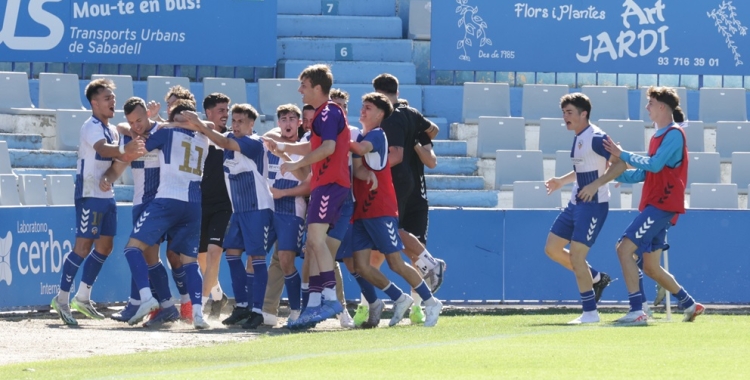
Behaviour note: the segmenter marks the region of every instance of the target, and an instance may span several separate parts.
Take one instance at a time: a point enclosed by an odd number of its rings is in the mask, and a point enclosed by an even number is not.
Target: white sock
[[[437,304],[437,300],[434,296],[429,299],[424,301],[425,306],[432,306],[436,304]]]
[[[240,302],[242,303],[237,303],[236,306],[242,308],[246,308],[248,306],[248,302]]]
[[[140,300],[132,299],[134,298],[129,298],[128,303],[133,304],[131,305],[135,305],[137,306],[141,304]]]
[[[217,284],[212,288],[211,289],[210,294],[211,298],[215,301],[219,301],[222,299],[223,295],[223,291],[219,283],[217,281]]]
[[[419,257],[415,264],[419,267],[421,271],[426,272],[434,268],[438,265],[437,262],[426,249],[419,255]]]
[[[420,306],[422,302],[422,299],[417,292],[412,289],[411,295],[414,300],[414,306]]]
[[[598,274],[592,279],[593,281],[591,282],[596,283],[598,283],[599,282],[601,278],[601,274],[600,273],[596,273]]]
[[[190,298],[188,294],[184,294],[186,295],[180,295],[180,303],[183,304],[189,303],[191,302]],[[142,299],[143,301],[143,298]]]
[[[143,302],[147,301],[152,298],[153,298],[149,287],[147,287],[145,288],[139,289],[139,291],[140,297]]]
[[[322,294],[318,292],[310,292],[307,307],[316,307],[321,305],[321,302]],[[335,297],[335,291],[334,293],[334,299]]]
[[[91,285],[86,284],[82,282],[79,284],[81,284],[77,292],[75,297],[79,300],[84,301],[90,300],[91,289]]]
[[[361,294],[361,296],[359,306],[368,306],[369,304],[366,299],[364,295],[365,294]]]
[[[201,297],[202,301],[202,305],[205,305],[207,302],[209,298],[208,296],[203,296]]]
[[[198,316],[203,316],[202,307],[202,305],[192,305],[193,316],[194,318]]]
[[[68,304],[69,302],[69,292],[64,291],[60,290],[57,296],[58,303],[61,304]]]
[[[332,288],[324,288],[322,294],[323,298],[327,301],[337,301],[336,290],[335,286]]]
[[[174,302],[171,298],[168,300],[160,303],[161,308],[165,309],[170,307],[174,306]]]

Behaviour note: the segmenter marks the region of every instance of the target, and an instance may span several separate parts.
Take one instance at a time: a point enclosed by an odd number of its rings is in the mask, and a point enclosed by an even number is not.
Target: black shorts
[[[414,182],[394,182],[394,189],[396,194],[398,206],[399,220],[399,227],[403,228],[402,224],[403,218],[407,211],[407,205],[412,192],[414,189]]]
[[[423,206],[418,204],[416,205],[409,204],[403,216],[400,221],[400,227],[406,231],[414,235],[423,245],[427,246],[427,237],[429,221],[428,218],[429,208],[425,205]]]
[[[232,213],[231,211],[225,210],[216,211],[210,210],[204,210],[201,223],[201,233],[199,247],[199,252],[207,252],[209,243],[222,247],[224,239]]]

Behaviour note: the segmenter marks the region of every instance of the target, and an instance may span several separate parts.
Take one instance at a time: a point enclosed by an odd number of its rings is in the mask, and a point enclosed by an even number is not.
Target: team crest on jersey
[[[583,143],[582,141],[579,141],[577,145],[578,145],[578,149],[582,149]]]
[[[98,228],[96,227],[92,227],[92,230],[91,231],[93,235],[96,235],[98,232]]]

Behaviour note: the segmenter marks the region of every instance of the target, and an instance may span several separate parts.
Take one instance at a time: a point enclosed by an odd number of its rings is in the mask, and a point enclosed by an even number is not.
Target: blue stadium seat
[[[178,85],[190,90],[190,83],[187,77],[154,76],[153,76],[149,76],[147,79],[147,97],[146,102],[155,101],[159,102],[161,105],[160,114],[162,118],[167,119],[168,114],[167,105],[165,97],[171,87]]]
[[[16,175],[10,174],[0,174],[0,206],[17,206],[21,204],[19,195],[17,179]]]
[[[397,77],[401,85],[416,84],[416,68],[412,62],[371,62],[367,61],[357,62],[342,61],[330,62],[325,62],[306,60],[280,60],[278,66],[279,77],[297,79],[299,75],[304,69],[313,64],[324,63],[328,64],[331,68],[334,78],[334,86],[338,83],[367,84],[371,84],[373,78],[382,73],[389,73]]]
[[[702,183],[694,183],[691,185],[690,206],[691,210],[700,208],[707,209],[735,209],[739,208],[738,195],[738,189],[737,184],[722,184],[714,183],[710,184]]]
[[[39,108],[46,109],[64,109],[79,110],[84,108],[81,102],[81,98],[79,80],[76,74],[39,73]]]
[[[509,190],[515,181],[543,181],[543,157],[541,151],[511,150],[496,150],[495,189],[500,190]]]
[[[495,157],[495,153],[498,149],[503,150],[525,150],[525,123],[523,118],[511,117],[490,117],[480,116],[478,120],[477,149],[477,157],[486,158],[490,158]]]
[[[68,150],[72,151],[77,150],[80,142],[80,131],[83,124],[91,115],[91,111],[65,110],[56,110],[56,149],[61,150]]]
[[[232,104],[238,104],[247,103],[247,92],[245,79],[239,78],[212,78],[208,77],[203,79],[203,90],[204,88],[203,98],[198,101],[202,103],[202,102],[205,97],[213,93],[221,93],[228,96],[230,99]]]
[[[592,120],[603,119],[629,120],[628,97],[628,88],[624,86],[582,86],[581,91],[588,96],[592,104],[592,109],[590,117]]]
[[[731,183],[735,183],[742,192],[746,191],[750,182],[750,152],[732,152],[731,175]]]
[[[560,150],[566,150],[569,154],[574,138],[574,133],[568,130],[564,120],[560,118],[542,118],[539,123],[539,148],[543,153],[546,158],[552,158],[556,157],[556,152]]]
[[[329,16],[307,15],[277,15],[277,37],[315,37],[338,38],[369,38],[398,39],[402,38],[402,20],[398,17],[337,16],[333,18]]]
[[[645,127],[643,122],[639,120],[599,120],[597,124],[614,142],[619,144],[626,150],[632,152],[645,151]]]
[[[347,57],[354,61],[399,62],[412,62],[412,53],[413,45],[411,40],[391,40],[356,38],[326,38],[316,39],[287,37],[277,39],[277,59],[300,60],[335,61],[341,52],[335,48],[340,44],[350,44],[346,51]]]
[[[652,125],[652,121],[650,119],[647,111],[646,106],[648,102],[647,92],[649,87],[642,87],[640,91],[641,92],[640,103],[640,111],[639,116],[641,120],[643,120],[646,125]],[[680,99],[680,108],[682,109],[686,119],[688,115],[688,108],[687,89],[684,87],[674,87]]]
[[[409,25],[408,38],[415,40],[424,40],[428,41],[431,40],[431,1],[425,0],[411,0],[409,7]]]
[[[133,82],[132,77],[128,75],[123,75],[95,74],[91,76],[91,80],[102,78],[106,78],[112,80],[115,85],[116,89],[114,91],[117,100],[118,108],[122,109],[121,105],[123,105],[129,98],[133,97],[134,92],[133,87]]]
[[[26,73],[22,72],[0,72],[0,88],[3,88],[0,92],[0,111],[12,108],[35,108],[31,101],[28,77]]]
[[[699,120],[703,121],[706,125],[712,126],[721,121],[747,121],[746,96],[746,90],[743,88],[709,88],[705,87],[700,89],[699,116]]]
[[[561,97],[569,93],[569,86],[563,85],[524,84],[523,88],[522,103],[522,115],[526,120],[527,123],[534,124],[539,124],[541,118],[559,118],[561,115],[560,101]]]
[[[41,175],[36,175],[30,174],[26,175],[20,176],[19,187],[19,192],[21,204],[28,206],[46,205],[47,203],[44,180]]]
[[[750,122],[741,122],[721,121],[716,123],[716,150],[721,156],[722,160],[730,160],[732,152],[745,152],[750,151]]]
[[[0,174],[13,174],[12,169],[10,163],[10,157],[8,149],[8,145],[6,141],[0,141]]]
[[[310,0],[277,0],[277,13],[280,15],[319,15],[323,9],[321,3],[338,3],[338,15],[351,16],[394,16],[396,13],[396,8],[393,0],[370,0],[366,1],[356,0],[340,0],[332,1]]]
[[[299,84],[299,80],[295,79],[259,79],[258,83],[259,99],[259,112],[266,117],[266,120],[275,120],[276,110],[279,105],[291,103],[296,104],[302,109],[302,95],[298,92]]]
[[[687,121],[682,124],[683,130],[686,136],[688,148],[689,152],[705,152],[704,139],[705,141],[704,132],[704,123],[701,121]]]
[[[466,82],[463,87],[463,95],[462,118],[464,123],[474,124],[478,123],[481,116],[510,117],[510,92],[508,83],[482,83]]]
[[[74,205],[74,193],[75,189],[74,184],[74,177],[70,175],[47,175],[45,179],[47,188],[47,204],[51,206],[62,205]]]
[[[689,157],[690,161],[688,167],[688,186],[692,183],[721,183],[721,176],[720,157],[718,153],[712,152],[690,152]]]
[[[559,208],[562,206],[561,199],[561,192],[555,192],[547,196],[545,181],[515,181],[513,184],[513,208],[532,209],[540,209]]]

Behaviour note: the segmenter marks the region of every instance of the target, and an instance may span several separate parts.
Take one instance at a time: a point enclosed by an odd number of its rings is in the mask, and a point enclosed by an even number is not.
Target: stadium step
[[[134,190],[132,185],[115,185],[114,188],[115,194],[115,198],[116,202],[122,202],[131,203],[133,199]]]
[[[463,190],[428,190],[427,194],[430,207],[466,207],[489,208],[496,208],[498,205],[498,192],[493,190],[481,190],[477,191]]]
[[[467,141],[451,140],[433,140],[433,150],[437,156],[458,156],[463,157],[467,156]]]
[[[363,84],[371,84],[373,78],[378,75],[386,72],[396,76],[399,80],[399,84],[416,84],[416,68],[412,63],[406,62],[348,62],[342,61],[326,62],[307,60],[279,60],[277,70],[279,78],[291,78],[296,79],[303,70],[308,66],[320,63],[325,63],[330,66],[334,76],[334,87],[338,83]]]
[[[458,175],[471,176],[476,175],[478,168],[478,159],[474,157],[439,157],[437,159],[437,165],[435,169],[425,168],[425,174],[446,175]]]
[[[277,43],[277,59],[289,59],[335,61],[342,53],[342,44],[349,44],[345,48],[346,59],[353,61],[404,62],[412,62],[412,41],[403,39],[321,38],[296,38],[291,37],[287,38],[278,38]]]
[[[396,16],[396,5],[394,0],[370,0],[366,1],[358,0],[341,0],[335,1],[307,0],[278,0],[277,7],[277,11],[279,15],[314,15],[327,14],[335,9],[329,9],[326,3],[338,3],[338,15],[347,16]]]
[[[427,188],[431,190],[484,190],[484,179],[480,176],[440,175],[426,175],[425,177]]]
[[[439,127],[439,132],[435,139],[445,140],[449,139],[450,135],[450,125],[446,118],[440,117],[436,117],[428,116],[428,120],[429,119]]]
[[[67,175],[76,176],[76,168],[13,168],[14,174],[19,175],[29,175],[27,174],[36,175],[40,175],[45,178],[48,175]]]
[[[33,168],[75,168],[77,159],[77,151],[36,150],[16,149],[8,149],[12,167]]]
[[[0,133],[0,141],[6,141],[8,149],[31,149],[29,150],[38,149],[36,150],[42,149],[42,136],[37,134],[12,134]]]
[[[319,37],[342,38],[381,38],[402,39],[402,20],[398,17],[341,16],[303,15],[277,15],[277,37]]]

